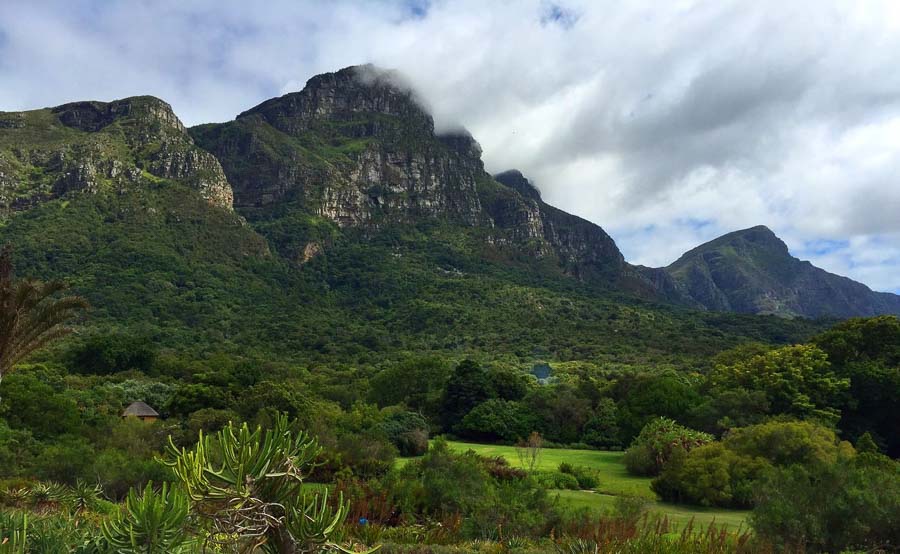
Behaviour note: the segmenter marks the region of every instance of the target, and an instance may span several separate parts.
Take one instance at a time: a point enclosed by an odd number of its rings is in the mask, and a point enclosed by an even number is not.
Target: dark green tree
[[[475,361],[468,359],[458,364],[448,382],[442,400],[442,416],[445,429],[452,429],[469,411],[482,402],[494,396],[489,374]]]

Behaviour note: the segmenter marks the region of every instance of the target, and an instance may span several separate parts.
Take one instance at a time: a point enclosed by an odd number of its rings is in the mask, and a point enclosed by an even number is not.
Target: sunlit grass
[[[596,469],[600,474],[600,483],[595,491],[553,490],[552,495],[558,495],[561,503],[574,509],[583,508],[600,511],[611,509],[616,496],[636,496],[648,499],[651,514],[666,515],[674,524],[685,525],[693,518],[695,524],[705,526],[710,523],[725,524],[734,529],[742,525],[746,528],[747,511],[712,509],[658,502],[650,487],[651,479],[629,475],[622,461],[623,452],[569,449],[543,449],[535,468],[542,471],[555,471],[562,462]],[[448,441],[449,448],[459,452],[472,450],[480,455],[493,457],[502,456],[513,466],[522,467],[514,446],[478,444],[454,441]],[[397,459],[398,466],[408,462],[408,458]]]

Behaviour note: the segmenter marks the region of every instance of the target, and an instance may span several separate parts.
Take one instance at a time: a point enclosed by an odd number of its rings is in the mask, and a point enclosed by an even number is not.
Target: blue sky
[[[0,110],[16,110],[55,105],[78,99],[109,99],[149,93],[169,101],[187,124],[226,120],[267,98],[300,89],[311,75],[365,62],[403,71],[433,113],[439,128],[467,127],[481,142],[489,171],[519,168],[539,186],[546,200],[604,226],[631,262],[665,266],[691,247],[726,232],[764,223],[786,241],[794,254],[880,290],[900,291],[900,60],[900,4],[893,1],[837,2],[804,0],[628,2],[598,1],[319,1],[269,0],[264,6],[229,0],[173,1],[3,0],[0,4]]]

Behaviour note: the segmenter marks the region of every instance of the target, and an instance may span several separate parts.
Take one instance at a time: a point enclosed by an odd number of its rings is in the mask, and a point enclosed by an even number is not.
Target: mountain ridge
[[[900,312],[900,296],[870,291],[866,286],[832,274],[791,257],[786,245],[763,225],[730,233],[692,249],[664,269],[629,264],[604,228],[545,203],[538,188],[516,169],[490,175],[485,171],[479,143],[467,132],[435,133],[433,118],[398,74],[367,66],[354,66],[312,77],[302,90],[267,100],[237,115],[232,121],[185,128],[167,103],[154,97],[135,97],[109,102],[75,102],[31,112],[0,112],[0,206],[7,215],[80,192],[148,190],[168,182],[193,190],[214,206],[235,211],[279,253],[299,267],[326,253],[342,233],[366,240],[400,226],[450,225],[479,257],[548,268],[594,286],[703,310],[809,317],[844,317]]]
[[[664,269],[670,274],[682,291],[710,310],[809,317],[838,317],[869,316],[885,314],[900,314],[900,296],[874,291],[862,283],[826,271],[791,255],[786,244],[766,226],[760,225],[728,233],[692,249]]]

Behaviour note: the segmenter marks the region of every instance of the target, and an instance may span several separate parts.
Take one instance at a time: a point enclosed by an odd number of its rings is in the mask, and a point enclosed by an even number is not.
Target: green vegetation
[[[511,247],[516,229],[461,224],[452,217],[386,218],[380,203],[412,194],[378,182],[363,190],[373,214],[366,225],[338,225],[310,206],[364,155],[402,152],[468,164],[457,151],[474,145],[437,140],[421,110],[400,115],[353,112],[302,127],[268,103],[230,123],[191,130],[194,141],[217,147],[230,177],[251,180],[280,201],[243,197],[239,215],[209,201],[197,183],[215,181],[216,161],[194,146],[158,100],[130,99],[129,118],[112,117],[108,104],[81,104],[63,109],[1,115],[0,173],[13,176],[0,241],[14,245],[18,275],[65,282],[93,307],[74,315],[72,298],[45,310],[59,289],[0,279],[7,296],[21,283],[46,319],[21,341],[7,331],[0,366],[0,551],[65,552],[198,551],[199,541],[252,552],[383,546],[384,552],[771,552],[777,548],[826,552],[898,544],[889,515],[897,513],[898,399],[900,395],[900,319],[888,317],[833,322],[695,311],[651,301],[623,286],[602,262],[591,266],[534,254],[548,245],[534,236]],[[496,215],[514,219],[525,214],[514,190],[480,173],[469,184]],[[72,191],[55,188],[70,171],[47,160],[63,144],[93,169]],[[589,229],[570,216],[553,212],[556,231],[583,247]],[[161,416],[153,422],[121,415],[136,400],[150,404]],[[41,329],[54,337],[67,320],[77,332],[37,350]],[[172,152],[195,161],[191,170],[167,173]]]
[[[748,529],[748,511],[704,508],[697,506],[687,506],[648,500],[646,508],[649,514],[667,518],[671,522],[682,528],[692,522],[697,526],[705,527],[711,524],[724,525],[733,531],[739,528]],[[551,496],[558,496],[562,504],[573,509],[587,509],[597,513],[604,513],[614,508],[618,496],[587,491],[564,490],[550,491]]]

